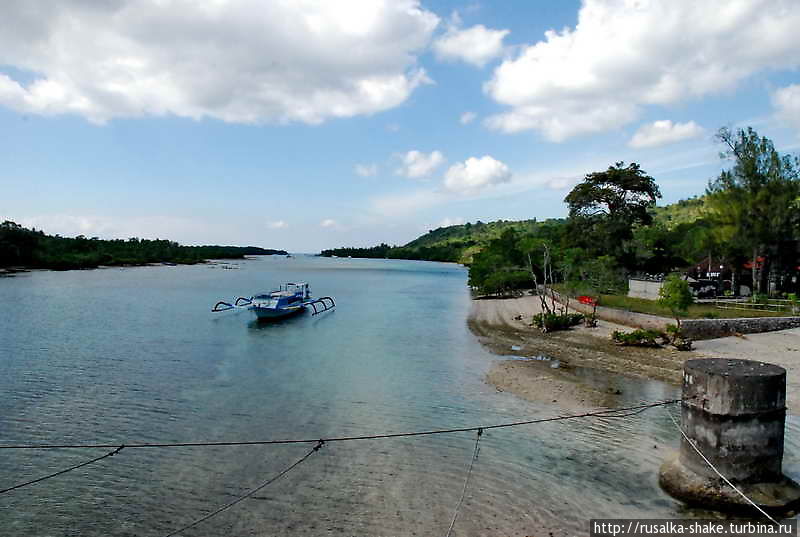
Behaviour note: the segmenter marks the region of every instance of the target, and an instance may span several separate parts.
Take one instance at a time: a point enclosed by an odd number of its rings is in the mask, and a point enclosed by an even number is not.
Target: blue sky
[[[566,216],[565,195],[584,175],[620,161],[636,161],[660,184],[665,203],[699,194],[723,166],[712,136],[720,126],[753,126],[786,153],[800,148],[800,7],[796,0],[673,0],[502,1],[498,2],[388,0],[279,2],[248,0],[67,0],[57,3],[11,0],[0,7],[0,218],[68,236],[169,238],[187,244],[249,244],[311,253],[327,247],[406,243],[429,229],[453,223]]]

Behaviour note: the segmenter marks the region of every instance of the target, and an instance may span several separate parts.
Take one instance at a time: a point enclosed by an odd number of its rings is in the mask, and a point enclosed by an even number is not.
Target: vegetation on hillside
[[[247,255],[287,254],[281,250],[272,250],[255,247],[213,246],[183,246],[173,241],[132,238],[125,240],[103,240],[81,236],[73,238],[48,235],[41,231],[25,228],[11,221],[5,221],[0,226],[0,267],[15,267],[46,268],[60,270],[95,268],[101,265],[139,265],[161,262],[184,264],[198,263],[208,259],[229,259],[242,258]]]
[[[406,259],[453,262],[468,264],[472,261],[472,256],[493,240],[499,238],[504,231],[511,229],[524,233],[531,232],[537,225],[536,220],[516,221],[499,221],[489,223],[477,222],[438,228],[402,246],[391,246],[384,244],[367,248],[339,248],[323,250],[320,255],[327,257],[335,256],[344,257]]]
[[[470,269],[470,285],[485,293],[506,293],[519,286],[531,287],[536,279],[541,281],[547,269],[573,294],[596,296],[624,291],[626,278],[632,274],[667,274],[711,259],[731,272],[730,288],[736,289],[743,282],[761,292],[773,288],[780,292],[797,292],[800,278],[800,163],[797,158],[779,155],[770,141],[749,128],[733,133],[727,129],[720,129],[717,139],[726,149],[722,157],[731,160],[732,167],[710,183],[705,195],[659,209],[654,204],[660,193],[655,181],[636,164],[618,163],[601,172],[591,173],[564,198],[570,209],[570,217],[563,221],[548,221],[548,225],[534,226],[529,232],[505,231],[474,256]],[[526,281],[519,276],[525,271],[531,276]]]
[[[691,224],[703,218],[706,210],[705,204],[706,200],[706,196],[696,196],[671,204],[655,208],[652,212],[654,222],[664,226],[668,229],[672,229],[685,224]]]

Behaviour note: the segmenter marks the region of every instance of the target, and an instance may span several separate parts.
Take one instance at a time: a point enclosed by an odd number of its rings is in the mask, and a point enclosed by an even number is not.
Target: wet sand
[[[544,334],[530,325],[531,316],[541,311],[539,297],[525,296],[511,299],[479,299],[473,301],[468,323],[470,328],[484,345],[496,354],[516,357],[494,364],[487,376],[487,381],[501,391],[508,391],[526,399],[541,403],[553,403],[566,408],[606,407],[616,406],[619,393],[589,385],[576,373],[575,368],[597,369],[629,377],[660,380],[677,386],[681,382],[683,362],[690,358],[721,357],[753,359],[777,364],[787,369],[787,405],[791,413],[800,413],[800,374],[800,329],[736,337],[731,337],[695,342],[695,350],[681,352],[668,347],[658,348],[622,347],[611,342],[610,335],[614,330],[631,330],[631,328],[600,320],[596,328],[576,327],[570,330]],[[549,357],[551,361],[518,359],[539,356]],[[553,360],[558,360],[558,368],[553,367]]]

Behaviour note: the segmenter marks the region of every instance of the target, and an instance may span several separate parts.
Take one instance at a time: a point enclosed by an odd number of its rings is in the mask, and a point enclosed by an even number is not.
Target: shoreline
[[[107,265],[103,264],[95,266],[64,268],[16,266],[12,267],[0,267],[0,277],[9,277],[19,274],[35,272],[58,272],[99,270],[114,269],[181,266],[206,265],[216,265],[237,264],[234,262],[252,259],[256,256],[265,255],[278,255],[276,254],[247,254],[243,257],[221,258],[215,258],[205,259],[190,263],[184,262],[179,262],[161,261],[141,263],[128,263]]]
[[[485,379],[499,391],[507,391],[527,400],[572,409],[618,406],[624,394],[619,391],[604,388],[601,383],[586,382],[592,371],[632,379],[660,381],[679,388],[681,383],[683,364],[686,359],[717,357],[749,359],[773,363],[787,369],[787,408],[791,413],[800,414],[800,329],[796,329],[696,341],[693,351],[680,351],[670,348],[648,348],[616,345],[610,341],[610,334],[615,330],[633,330],[629,327],[601,320],[596,328],[578,326],[568,330],[544,334],[529,324],[532,316],[542,310],[537,296],[525,296],[518,298],[485,298],[473,300],[467,322],[469,328],[483,346],[496,355],[513,357],[493,364]],[[535,357],[546,357],[550,360],[542,360]]]

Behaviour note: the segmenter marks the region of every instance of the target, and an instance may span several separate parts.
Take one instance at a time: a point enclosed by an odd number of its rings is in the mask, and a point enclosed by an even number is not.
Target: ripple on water
[[[101,441],[110,443],[311,438],[472,426],[556,415],[556,407],[540,407],[486,387],[482,378],[495,358],[482,350],[464,324],[470,301],[463,267],[380,260],[329,260],[300,257],[244,261],[236,271],[214,271],[202,266],[115,271],[36,273],[0,282],[0,301],[23,305],[0,313],[0,349],[10,350],[0,369],[3,442]],[[559,528],[554,535],[584,533],[589,517],[658,517],[693,516],[659,491],[655,473],[668,452],[678,446],[678,435],[662,409],[654,409],[626,419],[595,418],[486,431],[456,527],[457,535],[526,535],[539,528]],[[186,535],[425,535],[445,533],[460,495],[476,434],[457,434],[329,444],[278,482]],[[126,450],[114,457],[59,478],[6,495],[0,511],[5,531],[15,535],[163,535],[225,504],[281,471],[308,451],[309,445]],[[235,314],[214,318],[206,311],[217,299],[259,291],[275,282],[307,278],[317,292],[337,297],[336,314],[296,318],[287,323],[255,326],[246,315]],[[1,483],[18,483],[88,459],[105,451],[8,451],[0,459]],[[591,370],[576,370],[590,383],[622,390],[621,404],[670,398],[676,389],[659,383],[627,381]],[[785,465],[788,475],[799,474],[798,423],[789,421]],[[48,310],[31,307],[31,298],[48,300]]]

